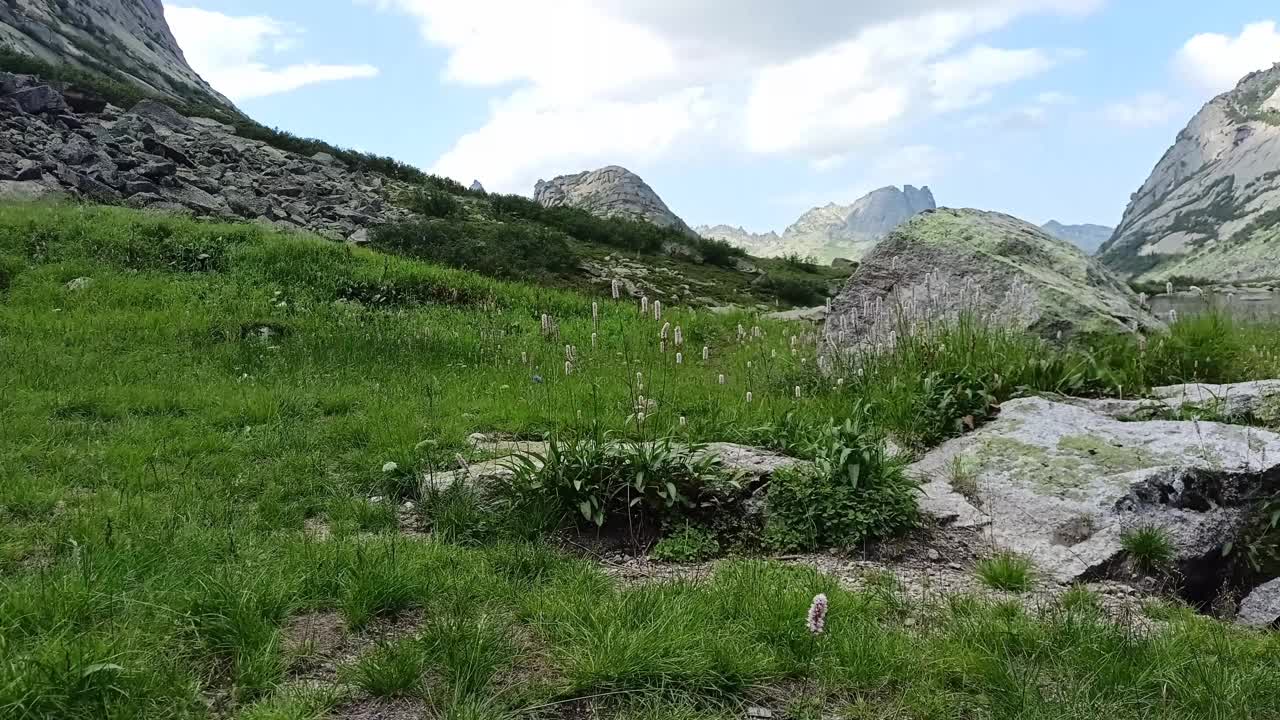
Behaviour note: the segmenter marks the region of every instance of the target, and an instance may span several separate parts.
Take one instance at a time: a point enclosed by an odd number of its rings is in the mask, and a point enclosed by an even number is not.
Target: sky
[[[402,160],[467,184],[478,178],[490,192],[530,194],[536,180],[617,163],[641,175],[688,224],[738,224],[756,232],[783,229],[811,206],[849,202],[882,185],[929,185],[940,205],[1003,211],[1036,222],[1117,224],[1132,194],[1199,107],[1248,73],[1280,61],[1280,6],[1269,0],[570,0],[165,0],[166,18],[193,68],[258,122]]]

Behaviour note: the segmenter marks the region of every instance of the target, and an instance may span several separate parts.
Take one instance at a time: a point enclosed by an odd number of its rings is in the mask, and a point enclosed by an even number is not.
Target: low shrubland
[[[1013,717],[1263,717],[1280,703],[1277,639],[1175,612],[1160,633],[1136,633],[1082,603],[1035,612],[961,597],[934,601],[846,591],[831,577],[758,559],[723,560],[705,580],[626,585],[544,543],[549,528],[573,528],[587,536],[636,521],[670,561],[697,562],[718,554],[856,545],[909,528],[914,520],[910,480],[884,442],[922,449],[986,421],[1005,399],[1034,391],[1129,397],[1161,382],[1277,376],[1277,333],[1221,318],[1187,318],[1156,338],[1055,345],[965,320],[823,374],[811,329],[749,315],[650,307],[491,278],[426,262],[262,229],[87,207],[2,206],[0,215],[0,716],[20,718],[208,717],[312,718],[381,696],[440,716],[522,717],[595,703],[608,715],[677,714],[740,716],[746,703],[766,702],[794,716]],[[811,462],[772,479],[774,511],[755,533],[724,526],[714,503],[738,501],[748,489],[699,449],[713,441],[761,443]],[[423,489],[420,477],[486,459],[467,439],[472,432],[551,442],[542,467],[517,471],[510,492],[493,497],[463,482]],[[288,632],[294,618],[333,614],[368,645],[331,659],[336,679],[321,689],[301,672]],[[826,633],[808,633],[804,613],[817,592],[830,598]]]

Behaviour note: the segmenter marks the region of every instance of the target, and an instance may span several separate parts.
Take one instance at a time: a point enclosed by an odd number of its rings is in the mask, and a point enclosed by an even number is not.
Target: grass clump
[[[1175,559],[1175,549],[1167,531],[1161,528],[1147,525],[1128,529],[1121,534],[1121,545],[1136,568],[1145,573],[1151,573],[1168,570]]]
[[[426,665],[423,649],[417,639],[406,639],[393,642],[383,642],[360,657],[344,671],[347,681],[374,697],[385,698],[414,695],[421,693]]]
[[[1006,552],[999,552],[978,561],[976,569],[979,578],[992,589],[1018,593],[1030,590],[1034,580],[1034,569],[1030,559],[1017,554]]]

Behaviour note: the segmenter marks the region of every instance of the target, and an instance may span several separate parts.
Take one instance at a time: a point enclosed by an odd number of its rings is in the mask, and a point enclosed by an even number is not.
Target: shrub
[[[24,268],[24,264],[21,259],[16,257],[5,254],[0,254],[0,293],[8,290],[17,276]]]
[[[994,589],[1012,592],[1024,592],[1030,589],[1033,581],[1033,565],[1028,558],[1014,553],[1006,552],[1000,552],[981,560],[977,564],[977,574],[986,585]]]
[[[570,272],[576,269],[578,261],[563,235],[530,223],[488,223],[433,219],[385,225],[375,229],[373,236],[375,246],[407,256],[500,278],[531,279]]]
[[[1139,570],[1149,573],[1167,569],[1174,559],[1175,551],[1171,540],[1166,530],[1153,526],[1144,526],[1127,530],[1122,533],[1121,540],[1122,547]]]
[[[344,669],[347,681],[374,697],[392,697],[417,694],[421,689],[426,664],[423,650],[418,642],[410,639],[392,643],[382,642],[351,665]]]
[[[766,285],[772,293],[776,295],[782,300],[795,306],[815,306],[824,302],[826,295],[825,285],[821,281],[792,277],[770,275],[766,279]]]
[[[914,525],[917,514],[912,482],[907,478],[901,460],[886,457],[883,436],[865,424],[865,413],[858,411],[855,418],[829,428],[813,445],[810,452],[815,458],[811,467],[781,471],[775,474],[768,488],[768,514],[765,530],[765,544],[776,551],[807,550],[825,546],[846,546],[897,533]]]
[[[687,563],[701,562],[720,555],[720,544],[713,533],[705,529],[686,524],[683,528],[659,541],[652,550],[651,557],[657,560],[668,562]]]
[[[404,204],[409,210],[429,218],[447,218],[459,214],[462,210],[462,205],[455,197],[440,190],[430,190],[419,188],[408,195],[404,200]]]

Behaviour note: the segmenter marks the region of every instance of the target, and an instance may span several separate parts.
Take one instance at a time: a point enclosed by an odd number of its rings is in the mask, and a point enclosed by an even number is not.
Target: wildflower
[[[670,328],[670,322],[666,322],[662,327],[660,331],[660,339],[665,340],[668,336]]]
[[[647,313],[649,304],[647,296],[642,296],[640,300],[640,310],[642,314]]]
[[[683,355],[681,352],[677,352],[676,355],[676,364],[679,364],[678,365],[683,363]]]
[[[836,383],[837,387],[841,387],[844,385],[845,379],[845,378],[841,377],[843,378],[838,378]]]
[[[666,347],[666,341],[664,340],[660,342],[660,353],[665,353]]]
[[[718,377],[718,384],[721,385],[725,385],[726,383],[726,378],[724,374],[719,374]]]
[[[790,345],[793,349],[797,344],[798,340],[797,336],[793,335],[792,335],[790,339]]]
[[[801,397],[801,387],[798,385],[794,387],[794,394],[796,399],[800,399]]]
[[[762,335],[761,329],[757,326],[753,326],[752,331],[752,336],[757,339],[761,337]]]
[[[825,624],[828,607],[828,601],[826,595],[820,593],[814,597],[808,612],[807,619],[807,627],[810,633],[814,635],[819,635],[823,633],[825,629]]]
[[[550,319],[548,314],[544,313],[541,316],[541,325],[543,334],[550,334]]]
[[[599,325],[599,308],[598,303],[593,301],[592,304],[592,313],[593,327],[598,329]]]
[[[572,360],[573,358],[572,349],[571,345],[565,344],[565,360]]]
[[[740,324],[738,324],[736,329],[737,331],[737,337],[741,342],[745,337],[746,332],[744,327]]]
[[[1169,323],[1176,323],[1178,318],[1176,309],[1171,308],[1168,313]]]
[[[682,330],[680,326],[676,326],[674,330],[674,344],[678,347],[683,345],[683,337]]]
[[[591,345],[594,350],[597,346],[598,338],[598,334],[593,332],[591,336]]]
[[[753,399],[753,394],[751,391],[747,391],[746,396],[746,401],[747,403],[751,403]]]
[[[571,375],[572,373],[572,362],[567,360],[566,360],[564,364],[564,371],[566,376]]]
[[[747,361],[746,366],[748,370],[752,369],[753,365],[752,361]]]
[[[1174,287],[1172,281],[1166,283],[1166,294],[1172,295],[1174,291]]]
[[[660,301],[655,300],[653,304],[654,318],[655,321],[660,321],[662,318],[662,306]]]
[[[682,429],[687,426],[687,418],[681,414],[679,417],[679,425]]]
[[[399,467],[397,463],[393,461],[387,461],[382,467],[382,472],[387,473],[395,472]]]
[[[617,279],[613,279],[611,283],[611,290],[612,298],[615,300],[619,299],[620,295],[620,281]]]
[[[771,352],[771,358],[777,359],[777,353],[776,349],[772,349]]]
[[[702,352],[702,357],[703,361],[709,361],[709,347],[704,345]]]
[[[528,356],[527,352],[521,352],[521,363],[523,364],[527,364],[528,362]]]

